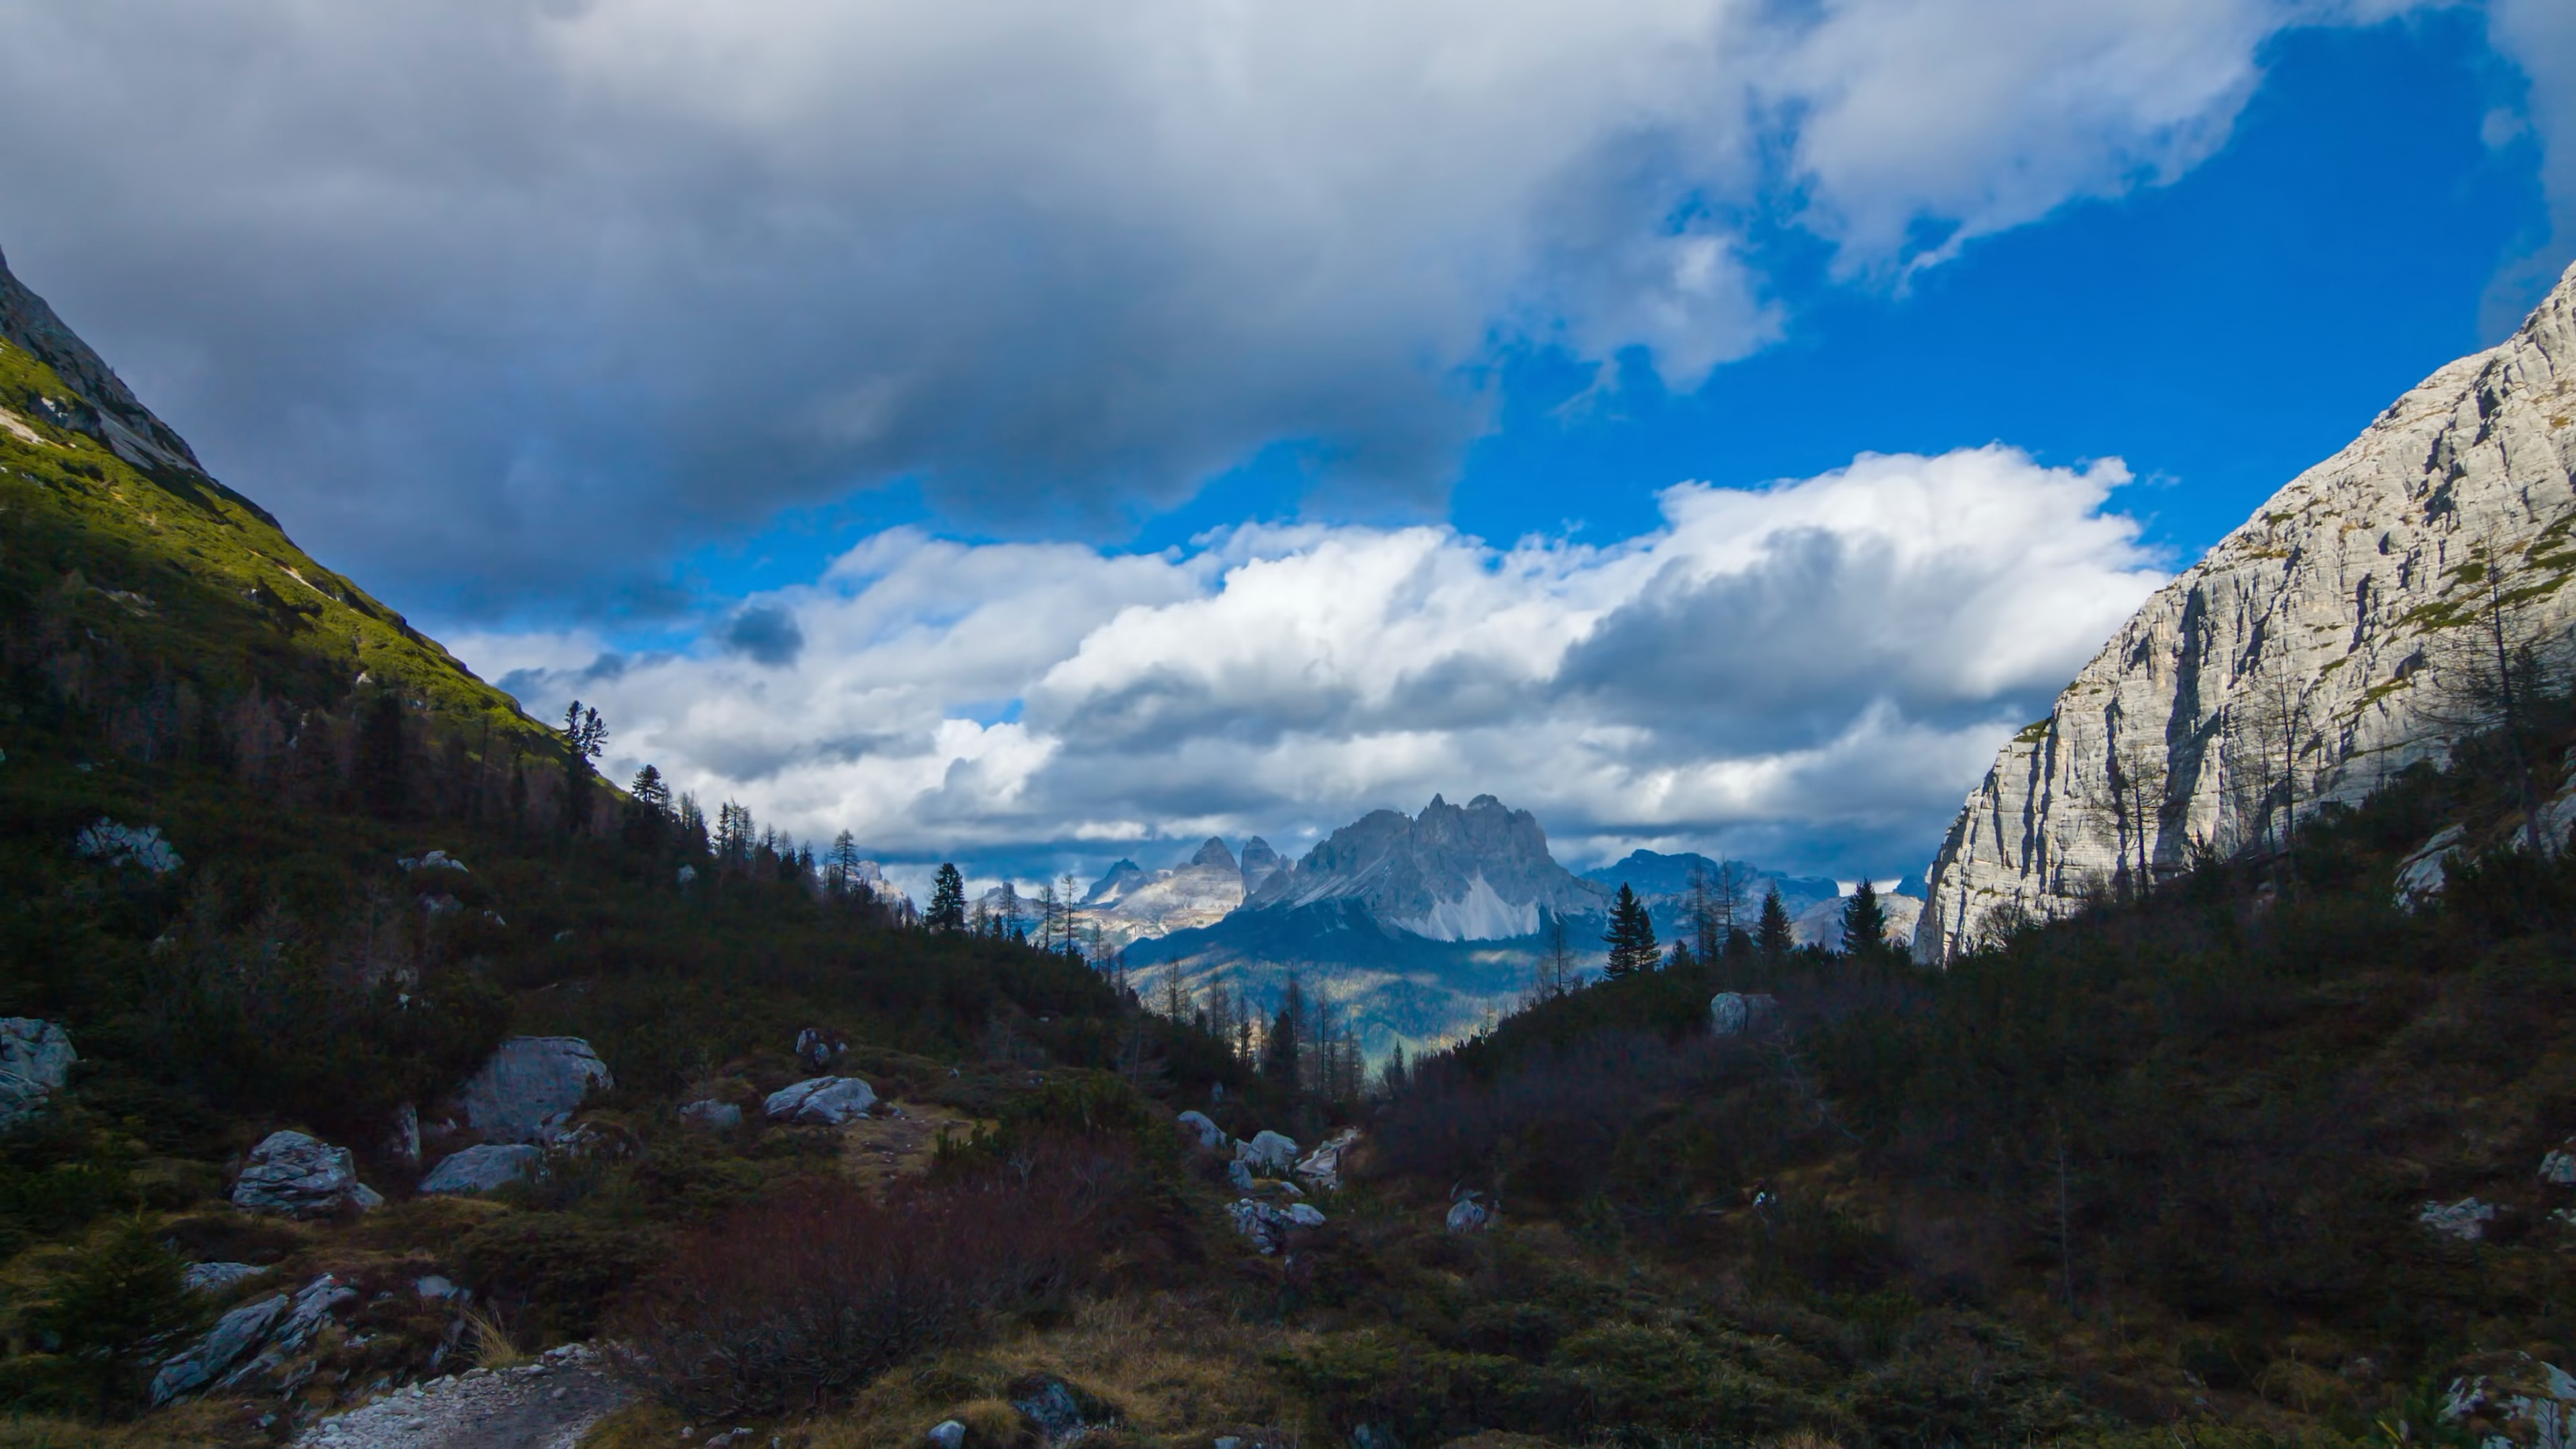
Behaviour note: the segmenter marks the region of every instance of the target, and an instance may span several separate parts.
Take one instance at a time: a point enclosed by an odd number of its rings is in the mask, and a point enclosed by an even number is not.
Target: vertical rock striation
[[[2576,615],[2576,487],[2576,268],[2500,346],[2445,366],[2398,400],[2344,450],[2290,482],[2249,520],[2150,600],[2061,694],[2051,714],[2011,740],[1948,832],[1933,863],[1914,948],[1918,959],[1937,964],[2018,919],[2066,915],[2090,892],[2180,869],[2196,849],[2255,849],[2276,836],[2286,811],[2360,797],[2409,762],[2442,755],[2463,724],[2458,707],[2463,635],[2502,611],[2523,639],[2563,642]]]

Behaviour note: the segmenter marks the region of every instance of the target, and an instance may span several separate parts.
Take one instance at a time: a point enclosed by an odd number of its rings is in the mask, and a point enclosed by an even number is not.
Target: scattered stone
[[[470,1300],[471,1291],[461,1287],[442,1275],[428,1275],[416,1280],[414,1285],[416,1296],[425,1301],[451,1301]]]
[[[1238,1141],[1236,1145],[1236,1157],[1255,1172],[1265,1176],[1286,1177],[1292,1170],[1298,1155],[1297,1143],[1293,1139],[1275,1131],[1263,1130],[1248,1142]]]
[[[1716,1036],[1732,1036],[1757,1032],[1766,1029],[1776,1018],[1778,999],[1768,994],[1743,994],[1724,992],[1713,997],[1710,1006],[1711,1030]]]
[[[770,1095],[763,1104],[766,1115],[773,1120],[810,1124],[837,1125],[866,1116],[876,1100],[873,1090],[866,1081],[851,1077],[825,1076],[799,1082]]]
[[[462,873],[470,873],[466,865],[443,850],[433,849],[420,856],[397,858],[397,866],[407,872],[426,870],[430,871],[447,870]]]
[[[2470,1243],[2483,1239],[2486,1224],[2494,1220],[2498,1211],[2495,1205],[2486,1203],[2474,1197],[2469,1197],[2447,1205],[2435,1202],[2424,1203],[2418,1221],[2430,1229]]]
[[[421,1159],[421,1138],[418,1114],[414,1103],[404,1102],[396,1109],[385,1147],[387,1154],[407,1166],[417,1168]]]
[[[948,1419],[932,1427],[926,1434],[926,1441],[935,1449],[960,1449],[966,1436],[966,1426],[958,1420]]]
[[[444,1159],[419,1183],[420,1194],[453,1194],[486,1192],[514,1182],[531,1179],[541,1174],[545,1155],[539,1147],[523,1144],[470,1146]]]
[[[1249,1167],[1244,1160],[1238,1158],[1227,1163],[1227,1173],[1230,1184],[1240,1192],[1250,1193],[1256,1190],[1256,1181]]]
[[[849,1050],[846,1040],[819,1028],[809,1027],[800,1031],[796,1040],[794,1053],[798,1059],[819,1072]]]
[[[1284,1210],[1288,1219],[1294,1226],[1310,1228],[1323,1226],[1327,1221],[1326,1215],[1319,1209],[1309,1204],[1301,1202],[1291,1204]]]
[[[1284,1249],[1290,1229],[1322,1225],[1325,1216],[1308,1204],[1294,1204],[1285,1208],[1255,1199],[1237,1200],[1228,1210],[1235,1231],[1249,1242],[1265,1257]]]
[[[82,856],[113,867],[134,866],[156,875],[175,871],[185,862],[154,826],[131,827],[103,818],[82,830],[75,839],[75,848]]]
[[[1210,1152],[1222,1151],[1229,1139],[1227,1134],[1204,1113],[1194,1110],[1180,1113],[1176,1124],[1178,1130],[1200,1150]]]
[[[1294,1175],[1323,1191],[1337,1191],[1340,1185],[1341,1159],[1359,1140],[1361,1134],[1358,1128],[1346,1128],[1331,1137],[1295,1164]]]
[[[738,1105],[715,1099],[705,1099],[681,1105],[677,1113],[685,1120],[700,1126],[719,1131],[734,1129],[740,1125],[743,1113]]]
[[[2484,1357],[2485,1371],[2455,1378],[2448,1388],[2440,1414],[2442,1422],[2468,1427],[2473,1433],[2462,1441],[2493,1445],[2565,1446],[2576,1428],[2576,1376],[2526,1353]]]
[[[0,1018],[0,1130],[35,1114],[52,1095],[64,1086],[77,1055],[65,1030],[57,1023],[33,1018]]]
[[[1068,1444],[1095,1427],[1117,1422],[1117,1416],[1104,1402],[1055,1376],[1039,1374],[1014,1383],[1008,1394],[1009,1401],[1045,1446]]]
[[[2559,1186],[2576,1186],[2576,1150],[2576,1142],[2572,1142],[2545,1155],[2540,1165],[2538,1175],[2543,1182]]]
[[[351,1152],[290,1129],[273,1133],[253,1149],[230,1197],[235,1205],[251,1211],[281,1213],[301,1219],[329,1217],[351,1208],[365,1210],[381,1204],[382,1198],[358,1182]]]
[[[277,1372],[314,1339],[336,1309],[359,1300],[357,1291],[343,1285],[331,1274],[318,1277],[298,1292],[282,1323],[273,1330],[258,1357],[224,1375],[221,1386],[230,1387],[265,1376],[282,1377]]]
[[[1445,1225],[1447,1233],[1458,1234],[1481,1232],[1490,1228],[1494,1213],[1483,1194],[1472,1190],[1459,1189],[1453,1191],[1453,1203],[1446,1217]]]
[[[612,1074],[586,1041],[573,1037],[513,1037],[504,1042],[491,1059],[459,1092],[468,1123],[490,1143],[525,1143],[539,1140],[550,1119],[566,1119],[595,1086],[604,1089],[614,1086]]]
[[[156,1408],[195,1392],[216,1379],[263,1339],[291,1301],[286,1294],[277,1294],[227,1312],[210,1331],[185,1350],[163,1362],[154,1375],[149,1388],[150,1401]]]
[[[183,1285],[192,1291],[220,1294],[248,1279],[266,1274],[270,1269],[252,1264],[233,1262],[211,1262],[190,1265],[183,1274]]]

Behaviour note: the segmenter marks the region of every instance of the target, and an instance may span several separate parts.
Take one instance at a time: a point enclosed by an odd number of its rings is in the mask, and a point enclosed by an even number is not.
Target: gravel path
[[[605,1371],[596,1353],[585,1345],[567,1345],[523,1367],[495,1371],[475,1370],[397,1391],[378,1401],[314,1423],[293,1441],[294,1449],[572,1449],[595,1422],[634,1398],[634,1390]]]

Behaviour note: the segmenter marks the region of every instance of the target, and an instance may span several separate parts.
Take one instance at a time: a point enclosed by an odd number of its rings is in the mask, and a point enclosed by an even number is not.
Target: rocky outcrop
[[[1238,908],[1246,898],[1249,875],[1221,838],[1211,837],[1186,861],[1174,869],[1148,872],[1129,860],[1120,860],[1085,895],[1083,916],[1086,924],[1097,924],[1110,944],[1119,945],[1213,924]],[[1275,870],[1277,857],[1264,843],[1256,842]]]
[[[543,1169],[544,1152],[536,1146],[522,1144],[470,1146],[445,1158],[421,1182],[417,1191],[423,1194],[454,1194],[481,1193],[537,1176]]]
[[[312,1370],[308,1362],[300,1369],[289,1368],[341,1308],[357,1301],[358,1293],[325,1273],[291,1296],[276,1294],[233,1309],[196,1342],[159,1365],[148,1389],[155,1407],[195,1395],[211,1387],[231,1387],[264,1380],[270,1388],[291,1388]]]
[[[381,1205],[383,1199],[359,1181],[350,1149],[333,1146],[298,1131],[282,1130],[269,1135],[254,1148],[230,1195],[234,1204],[249,1211],[281,1214],[300,1219],[330,1217],[352,1207],[362,1211]]]
[[[742,1109],[736,1104],[716,1099],[701,1099],[683,1105],[677,1109],[679,1116],[690,1123],[713,1131],[729,1131],[739,1126],[742,1119]]]
[[[0,1017],[0,1131],[36,1113],[50,1097],[67,1083],[70,1067],[78,1060],[69,1037],[60,1025],[36,1018]]]
[[[614,1085],[610,1071],[585,1040],[571,1037],[518,1037],[507,1039],[480,1071],[459,1092],[467,1123],[489,1143],[535,1143],[580,1105],[594,1085],[604,1089]]]
[[[150,412],[104,361],[60,320],[49,305],[17,280],[0,257],[0,336],[44,361],[84,405],[53,421],[93,436],[138,469],[173,468],[196,474],[204,473],[185,440]]]
[[[2494,349],[2446,365],[2393,404],[2351,445],[2288,484],[2248,521],[2147,602],[2062,693],[2051,712],[2010,740],[1951,828],[1928,874],[1928,898],[1914,942],[1917,959],[1938,963],[2018,921],[2068,914],[2090,893],[2182,870],[2196,849],[2257,851],[2276,839],[2287,813],[2360,797],[2410,762],[2442,756],[2460,732],[2470,632],[2502,612],[2517,636],[2547,645],[2563,641],[2576,612],[2576,483],[2576,269],[2571,272],[2513,336]]]

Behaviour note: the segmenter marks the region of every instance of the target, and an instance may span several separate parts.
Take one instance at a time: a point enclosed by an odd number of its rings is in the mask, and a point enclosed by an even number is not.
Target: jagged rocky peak
[[[1247,896],[1258,890],[1259,886],[1273,874],[1285,867],[1287,863],[1265,839],[1256,836],[1248,840],[1241,854],[1241,871]]]
[[[1221,838],[1212,836],[1199,848],[1184,868],[1195,869],[1218,869],[1240,875],[1240,868],[1235,857]]]
[[[1550,856],[1543,830],[1530,812],[1511,810],[1491,795],[1480,795],[1461,808],[1436,795],[1417,817],[1382,809],[1336,831],[1294,866],[1270,874],[1247,904],[1253,909],[1294,908],[1335,901],[1356,902],[1382,925],[1438,941],[1509,939],[1538,932],[1544,913],[1564,916],[1599,914],[1603,893],[1599,886],[1575,877]]]
[[[2062,693],[2050,713],[2009,742],[1948,833],[1932,865],[1916,956],[1938,963],[2015,919],[2068,914],[2091,889],[2180,870],[2199,842],[2222,852],[2262,849],[2277,838],[2287,814],[2361,796],[2408,763],[2442,755],[2462,729],[2468,635],[2493,619],[2537,646],[2563,645],[2576,618],[2576,419],[2576,267],[2500,346],[2446,365],[2396,401],[2347,448],[2293,480],[2203,559],[2151,598]]]
[[[1122,858],[1107,870],[1093,885],[1084,898],[1085,906],[1114,903],[1137,886],[1150,880],[1152,876],[1134,861]]]

